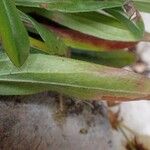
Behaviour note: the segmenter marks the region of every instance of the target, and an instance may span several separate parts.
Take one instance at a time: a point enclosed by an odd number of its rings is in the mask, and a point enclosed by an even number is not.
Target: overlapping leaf
[[[106,51],[98,52],[86,50],[82,51],[84,50],[71,49],[71,58],[77,59],[79,60],[83,60],[85,61],[108,66],[116,67],[118,68],[133,64],[136,60],[137,59],[134,53],[130,52],[123,51],[115,51],[115,50],[111,52]],[[49,53],[49,51],[46,45],[42,42],[36,39],[32,38],[30,38],[31,48],[32,46],[31,51],[33,53],[38,53],[40,49],[41,53]]]
[[[142,38],[144,34],[144,24],[141,17],[139,12],[137,10],[133,5],[131,2],[130,6],[126,5],[127,8],[126,9],[125,11],[121,8],[110,9],[106,9],[105,11],[113,16],[117,19],[118,19],[118,21],[125,25],[132,33],[135,37],[137,40],[139,37]],[[129,8],[127,7],[131,7],[130,9],[134,9],[132,11],[127,9],[129,9]]]
[[[50,30],[49,30],[43,25],[39,23],[31,17],[27,15],[20,11],[19,11],[20,13],[20,17],[21,15],[22,20],[28,24],[32,24],[35,29],[37,30],[38,34],[40,34],[41,37],[45,43],[47,47],[47,52],[50,54],[52,54],[65,55],[67,51],[67,48],[63,42],[55,33]]]
[[[47,30],[53,31],[57,36],[61,38],[64,43],[66,44],[66,46],[77,49],[93,51],[107,51],[120,50],[126,48],[135,46],[138,43],[136,42],[132,42],[116,41],[106,40],[88,35],[74,30],[62,27],[57,27],[50,25],[46,25],[48,26],[43,26],[49,29]],[[37,30],[36,32],[34,29],[34,26],[28,22],[26,19],[22,18],[25,23],[27,21],[27,23],[26,25],[29,30],[29,31],[34,33],[39,34]],[[31,44],[35,43],[34,44],[34,45],[39,47],[38,44],[41,45],[43,45],[41,42],[36,40],[37,39],[32,39]],[[53,48],[48,50],[48,46],[47,49],[44,45],[44,51],[45,50],[51,54],[54,53],[54,52],[56,53]],[[61,50],[63,53],[63,48]],[[42,50],[41,47],[40,49]],[[51,44],[50,42],[49,44]],[[59,43],[58,44],[59,46]]]
[[[54,31],[57,35],[61,37],[66,45],[73,48],[82,50],[99,51],[108,51],[121,50],[121,49],[135,46],[138,43],[136,42],[130,42],[116,41],[106,40],[99,38],[94,37],[77,31],[66,28],[57,27],[49,26],[47,27]]]
[[[106,52],[108,51],[102,52],[94,52],[86,51],[76,50],[72,50],[72,58],[79,59],[79,60],[83,60],[85,61],[94,63],[108,66],[115,67],[119,68],[122,67],[133,64],[134,62],[135,64],[136,58],[135,54],[131,52],[121,51],[115,51],[115,50],[112,52]]]
[[[138,34],[135,36],[134,30],[131,30],[124,24],[117,19],[116,19],[105,13],[96,12],[80,13],[67,13],[51,12],[44,10],[37,10],[39,11],[35,11],[40,15],[44,15],[43,16],[48,18],[62,25],[67,27],[85,34],[93,36],[99,38],[115,41],[137,41],[141,39],[143,34]],[[134,26],[135,30],[137,27],[136,23]],[[128,23],[132,21],[130,20],[128,20]]]
[[[9,56],[14,63],[18,66],[23,63],[23,67],[16,68],[10,61],[6,55],[1,53],[0,58],[0,95],[23,95],[36,93],[49,90],[57,92],[82,99],[96,100],[94,99],[102,100],[131,100],[145,98],[150,99],[150,80],[147,78],[125,70],[112,68],[87,62],[42,54],[31,54],[24,65],[23,62],[26,58],[26,53],[22,59],[23,53],[16,51],[14,56],[9,54]],[[15,0],[16,5],[20,8],[29,8],[33,10],[36,15],[43,16],[63,26],[67,31],[62,30],[53,26],[48,29],[29,16],[21,13],[22,18],[27,24],[29,23],[37,30],[44,42],[38,40],[30,37],[31,46],[38,48],[45,52],[49,53],[58,51],[57,45],[59,46],[59,50],[63,50],[65,46],[60,47],[61,42],[57,38],[61,37],[67,45],[72,47],[86,49],[86,47],[91,46],[90,49],[95,48],[95,50],[100,49],[100,45],[95,45],[95,39],[102,42],[101,43],[104,48],[108,43],[113,45],[109,47],[114,46],[112,43],[122,42],[127,44],[136,43],[142,38],[144,30],[141,18],[136,21],[130,18],[130,16],[126,16],[126,11],[119,11],[123,8],[124,0],[102,0],[98,1],[92,0],[33,0]],[[6,2],[11,2],[8,0],[2,0],[0,7],[2,27],[6,26],[10,27],[4,32],[9,33],[8,40],[3,39],[6,43],[2,42],[9,48],[13,46],[13,37],[18,45],[23,47],[21,50],[30,46],[29,44],[26,39],[26,43],[21,43],[22,38],[19,36],[24,30],[24,37],[26,32],[19,20],[19,18],[15,6],[13,2],[8,5],[9,11],[5,6]],[[114,61],[118,52],[112,54],[102,53],[96,54],[96,58],[101,59],[100,63],[107,65],[105,60],[103,63],[102,59],[106,59],[110,61],[109,65],[112,66],[118,64]],[[95,38],[91,43],[85,40],[87,36],[92,38],[91,39]],[[123,55],[118,55],[120,59],[124,59]],[[3,38],[5,35],[0,29]],[[11,12],[15,14],[13,19]],[[78,39],[83,36],[81,41]],[[17,33],[17,39],[15,34],[11,33]],[[78,35],[77,39],[74,35]],[[36,19],[40,22],[39,18]]]
[[[1,0],[0,3],[0,37],[2,40],[3,46],[5,49],[8,55],[11,60],[16,66],[20,66],[24,63],[28,56],[29,52],[29,41],[27,32],[24,27],[19,17],[17,10],[13,1],[11,0]]]
[[[117,69],[88,63],[80,61],[64,58],[61,57],[37,54],[31,54],[27,62],[19,69],[15,68],[12,64],[7,57],[1,55],[0,62],[0,68],[1,66],[0,75],[0,95],[19,95],[30,94],[44,91],[48,90],[57,91],[64,94],[75,97],[85,99],[95,99],[118,100],[125,100],[130,99],[145,98],[150,99],[150,80],[146,78],[131,72],[124,70]]]
[[[105,51],[99,52],[88,50],[84,50],[84,51],[80,49],[81,50],[75,49],[70,49],[71,54],[71,58],[77,59],[79,60],[83,60],[85,61],[103,65],[116,67],[118,68],[133,64],[136,60],[137,59],[134,53],[130,52],[123,51],[115,51],[115,50],[111,52],[109,51]],[[31,52],[34,53],[38,53],[40,49],[41,53],[49,53],[48,47],[42,42],[34,38],[32,38],[30,37],[31,48]]]

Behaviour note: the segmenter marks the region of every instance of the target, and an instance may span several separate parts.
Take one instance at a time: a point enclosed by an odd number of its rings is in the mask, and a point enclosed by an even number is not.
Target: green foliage
[[[131,21],[125,14],[120,14],[120,12],[114,11],[114,9],[111,10],[107,12],[112,12],[116,18],[113,17],[108,14],[104,14],[104,12],[100,13],[101,12],[96,12],[76,13],[68,13],[52,12],[45,10],[40,10],[42,11],[37,10],[37,13],[54,21],[60,24],[69,28],[80,32],[85,34],[90,35],[95,37],[109,40],[120,41],[136,41],[140,40],[143,36],[143,25],[142,20],[140,20],[137,22],[136,23]],[[121,17],[118,15],[122,15]],[[124,15],[124,19],[123,17]]]
[[[147,12],[150,13],[150,1],[148,0],[134,0],[135,5],[139,10],[143,12]]]
[[[21,66],[25,61],[28,56],[29,52],[29,41],[28,37],[27,32],[24,27],[19,17],[17,10],[13,1],[9,0],[1,0],[0,3],[0,35],[2,39],[3,45],[9,57],[13,63],[17,66]]]
[[[99,9],[110,8],[121,6],[122,6],[123,2],[123,0],[115,0],[107,1],[109,0],[102,1],[88,0],[84,1],[86,0],[31,0],[16,0],[16,4],[19,6],[34,7],[38,8],[42,8],[53,11],[68,12],[85,12],[94,11]]]
[[[101,0],[97,1],[93,0],[40,0],[0,0],[0,35],[2,47],[6,53],[0,53],[0,95],[23,95],[36,93],[49,90],[56,91],[63,94],[83,99],[92,99],[121,100],[145,98],[150,98],[150,80],[134,73],[120,69],[110,68],[113,67],[123,67],[124,65],[128,65],[134,62],[136,57],[135,54],[122,51],[125,48],[135,46],[143,38],[144,32],[144,25],[140,14],[131,1],[117,0]],[[134,0],[134,4],[142,11],[148,11],[148,7],[149,1]],[[65,58],[71,48],[74,48],[69,59]],[[52,56],[49,55],[58,55],[64,57]],[[102,66],[104,65],[110,66],[111,67]],[[82,60],[87,61],[87,62],[80,61]]]
[[[134,73],[123,70],[117,69],[89,63],[56,56],[52,56],[41,54],[31,54],[25,64],[19,69],[12,65],[6,56],[1,56],[0,67],[2,68],[0,71],[0,94],[8,95],[12,94],[13,95],[28,94],[35,93],[48,90],[57,91],[61,93],[65,94],[79,98],[86,99],[101,99],[112,98],[117,100],[122,99],[126,100],[129,99],[133,99],[141,97],[145,98],[149,95],[150,87],[150,80],[140,76]],[[138,87],[139,81],[141,83]]]
[[[135,63],[136,59],[136,57],[134,53],[132,52],[119,51],[107,52],[106,51],[102,52],[85,51],[77,50],[72,50],[72,58],[73,58],[86,61],[104,65],[109,66],[120,68],[131,64]]]
[[[22,12],[20,12],[20,15],[23,21],[29,24],[30,22],[37,31],[41,37],[42,39],[45,43],[48,48],[48,50],[49,54],[53,54],[64,55],[66,54],[66,51],[67,49],[65,45],[60,38],[60,36],[59,38],[56,34],[55,36],[55,33],[50,30],[49,31],[46,27],[45,29],[45,26],[39,23],[31,17],[27,15]]]

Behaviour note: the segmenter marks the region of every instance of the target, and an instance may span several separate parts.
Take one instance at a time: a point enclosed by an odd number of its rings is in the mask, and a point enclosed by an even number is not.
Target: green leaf
[[[72,56],[71,54],[72,58],[73,58],[86,61],[89,62],[90,62],[103,65],[115,67],[119,68],[122,67],[133,64],[136,60],[136,58],[135,54],[131,52],[121,51],[115,51],[115,50],[111,52],[106,52],[108,51],[102,52],[94,52],[86,51],[76,50],[72,50]]]
[[[46,53],[50,54],[51,53],[53,54],[54,53],[52,49],[52,52],[50,51],[46,44],[43,42],[34,38],[30,37],[29,40],[30,38],[30,43],[31,47],[30,51],[32,51],[32,47],[33,48],[39,51],[39,50]]]
[[[24,63],[28,56],[30,46],[27,32],[20,19],[16,8],[13,0],[0,0],[0,36],[2,40],[3,46],[9,57],[14,64],[19,67],[20,66]]]
[[[86,12],[100,10],[98,9],[110,8],[122,6],[123,2],[123,0],[110,0],[112,1],[107,0],[103,1],[88,0],[84,1],[86,0],[15,0],[16,4],[16,5],[21,6],[33,7],[42,8],[49,10],[64,12]]]
[[[88,50],[84,50],[84,51],[80,49],[81,50],[75,49],[70,49],[71,51],[71,58],[74,58],[79,60],[83,60],[85,61],[108,66],[118,67],[118,68],[133,64],[136,60],[136,58],[135,54],[131,52],[127,52],[122,50],[123,51],[114,51],[116,50],[110,51],[106,51],[99,52],[93,51],[93,49]],[[39,49],[41,52],[48,53],[49,53],[47,49],[48,49],[46,45],[42,42],[36,39],[30,37],[30,41],[32,49],[31,48],[31,52],[36,53],[38,53]]]
[[[55,56],[51,56],[42,54],[31,54],[25,64],[19,69],[13,66],[7,57],[0,55],[0,68],[1,66],[0,75],[0,95],[20,95],[31,94],[48,90],[56,91],[67,95],[83,99],[93,100],[91,99],[108,100],[119,100],[138,99],[145,98],[150,99],[150,79],[144,77],[128,71],[121,69],[112,68],[80,61]]]
[[[54,31],[57,35],[61,37],[66,45],[72,48],[89,51],[110,51],[119,50],[130,47],[134,47],[137,43],[138,42],[126,42],[116,41],[106,40],[94,37],[77,31],[62,27],[58,27],[50,26],[50,25],[47,27]]]
[[[150,0],[133,0],[135,5],[138,9],[140,11],[150,13]]]
[[[20,15],[23,21],[28,24],[32,24],[35,29],[36,29],[38,33],[41,37],[45,43],[47,47],[47,51],[50,55],[51,54],[66,55],[67,51],[67,47],[66,46],[59,36],[58,36],[52,31],[47,29],[47,27],[39,23],[31,17],[27,15],[20,11],[19,10],[20,14]]]
[[[48,18],[60,24],[69,28],[80,32],[85,34],[93,36],[99,38],[115,41],[126,41],[130,42],[137,41],[141,39],[141,35],[135,36],[131,30],[129,30],[128,26],[127,26],[113,17],[107,14],[95,12],[81,13],[72,13],[74,14],[68,13],[51,12],[44,10],[37,10],[36,13],[38,13],[38,14]]]
[[[50,30],[56,33],[56,35],[60,37],[62,39],[66,46],[76,49],[92,51],[108,51],[121,50],[125,48],[133,47],[138,43],[136,42],[130,42],[116,41],[106,40],[94,37],[77,31],[70,29],[62,27],[58,27],[50,25],[47,25],[48,30]],[[42,47],[44,48],[43,50],[47,52],[51,50],[48,50],[47,46],[45,46],[44,45],[45,44],[40,41],[35,39],[31,39],[33,40],[30,40],[31,44],[37,46],[41,51],[42,49]],[[33,34],[38,34],[38,32],[34,30],[33,26],[29,23],[27,23],[26,26],[30,32],[35,33]],[[38,46],[42,45],[41,47]],[[52,49],[51,51],[53,51]]]
[[[142,19],[139,13],[134,7],[132,3],[131,2],[130,7],[132,6],[133,7],[132,10],[133,8],[136,12],[135,16],[133,17],[135,18],[131,18],[134,16],[132,16],[133,14],[128,13],[130,12],[124,12],[122,8],[110,9],[104,10],[108,13],[117,19],[118,19],[118,21],[127,26],[125,27],[128,27],[129,31],[134,35],[136,39],[140,38],[141,39],[143,38],[144,32],[145,31],[144,28],[144,24]]]

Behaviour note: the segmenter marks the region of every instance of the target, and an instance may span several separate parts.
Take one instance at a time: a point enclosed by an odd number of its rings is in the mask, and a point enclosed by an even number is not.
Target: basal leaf
[[[61,37],[66,45],[72,48],[76,49],[92,51],[109,51],[120,50],[126,48],[132,47],[136,45],[138,43],[136,42],[130,42],[116,41],[106,40],[99,38],[88,35],[71,29],[60,27],[54,27],[49,25],[48,28],[49,28],[54,31],[57,35]]]
[[[126,100],[130,99],[131,100],[145,98],[150,99],[150,79],[144,77],[131,72],[125,70],[112,68],[85,62],[55,56],[51,56],[42,54],[31,54],[26,63],[19,69],[13,66],[11,62],[9,61],[7,57],[0,55],[0,68],[1,66],[0,75],[0,95],[20,95],[31,94],[48,90],[56,91],[67,95],[83,99],[93,100],[91,99],[104,100]]]
[[[141,39],[141,35],[135,36],[131,30],[129,30],[128,26],[127,26],[113,17],[107,14],[95,12],[81,13],[67,13],[51,12],[44,10],[37,10],[36,13],[38,13],[38,14],[48,18],[60,24],[69,28],[80,32],[85,34],[93,36],[99,38],[115,41],[126,41],[130,42],[137,41]]]
[[[50,25],[47,25],[48,30],[55,32],[55,34],[61,38],[66,45],[67,46],[76,49],[92,51],[109,51],[120,50],[126,48],[134,47],[137,43],[138,42],[132,42],[116,41],[106,40],[99,38],[88,35],[74,30],[62,27],[58,27]],[[32,24],[28,23],[27,22],[26,26],[30,32],[35,33],[33,34],[38,34],[38,32],[34,30],[34,28]],[[35,38],[29,41],[35,44],[39,47],[38,44],[41,45],[41,44],[43,45],[44,44],[39,41],[40,40],[36,40]],[[52,54],[53,49],[49,49],[49,51],[47,47],[46,50],[44,45],[44,50],[45,50],[51,54]],[[42,48],[43,46],[40,49]]]

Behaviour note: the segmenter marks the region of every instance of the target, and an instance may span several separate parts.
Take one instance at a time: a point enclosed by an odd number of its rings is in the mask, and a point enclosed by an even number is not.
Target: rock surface
[[[38,94],[30,96],[18,97],[0,97],[0,150],[87,150],[112,150],[111,131],[107,116],[107,111],[105,108],[104,104],[97,102],[88,102],[74,101],[68,98],[64,102],[64,112],[60,112],[59,102],[57,96],[47,93]]]

